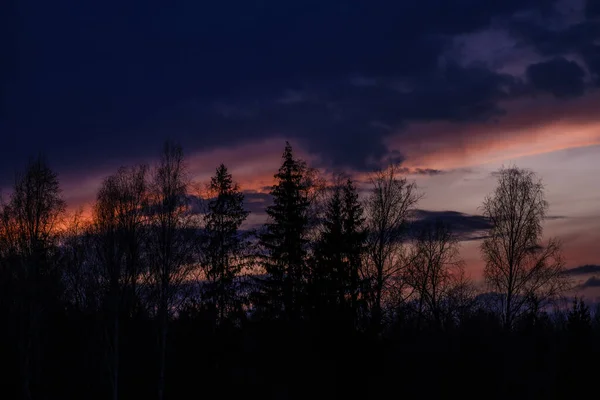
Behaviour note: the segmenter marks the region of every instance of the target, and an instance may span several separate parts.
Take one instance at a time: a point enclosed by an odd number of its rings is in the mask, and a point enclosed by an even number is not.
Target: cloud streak
[[[486,231],[493,227],[485,217],[478,215],[471,215],[455,211],[443,211],[417,210],[415,214],[416,220],[413,227],[414,231],[418,232],[429,224],[439,221],[447,224],[460,241],[480,240],[486,237]]]
[[[600,273],[600,265],[585,265],[579,267],[571,268],[565,271],[565,274],[574,276],[585,275],[589,274]]]

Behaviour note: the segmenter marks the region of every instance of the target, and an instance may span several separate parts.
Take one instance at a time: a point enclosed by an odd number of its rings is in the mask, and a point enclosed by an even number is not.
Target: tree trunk
[[[512,304],[512,297],[510,293],[507,296],[506,304],[505,317],[505,329],[510,330],[512,327],[512,312],[511,308]]]
[[[118,400],[119,394],[119,351],[120,309],[120,298],[118,284],[113,276],[111,278],[110,301],[108,309],[109,318],[112,317],[112,321],[108,322],[106,328],[107,356],[107,362],[110,375],[110,380],[113,400]]]
[[[165,385],[166,365],[167,329],[168,331],[168,304],[165,286],[163,286],[163,293],[161,293],[160,310],[159,309],[160,316],[159,351],[159,366],[158,389],[158,399],[161,400],[164,398]],[[164,281],[162,285],[165,285]]]
[[[21,368],[23,391],[24,400],[32,400],[31,387],[32,380],[31,373],[31,359],[32,341],[31,336],[32,332],[31,325],[32,321],[31,314],[31,307],[25,306],[30,309],[28,315],[24,319],[21,326],[24,328],[19,339],[21,354]]]
[[[112,367],[113,371],[112,378],[112,387],[113,391],[112,396],[113,400],[118,400],[119,394],[119,319],[118,296],[115,301],[114,319],[113,330],[113,354]]]
[[[382,308],[381,304],[383,287],[383,267],[378,267],[375,298],[375,305],[373,315],[373,321],[375,330],[377,334],[381,331],[382,318]]]

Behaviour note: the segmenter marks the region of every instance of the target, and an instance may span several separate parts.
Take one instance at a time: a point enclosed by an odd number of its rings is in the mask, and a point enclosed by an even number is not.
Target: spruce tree
[[[359,296],[361,289],[360,271],[364,254],[366,250],[367,231],[365,224],[364,210],[359,198],[357,190],[351,179],[347,179],[346,183],[343,189],[343,211],[344,217],[343,224],[346,262],[348,266],[346,267],[348,283],[347,289],[350,299],[350,307],[352,318],[355,322],[358,316],[359,306]]]
[[[222,322],[229,312],[236,311],[239,305],[236,299],[237,295],[234,282],[242,267],[241,252],[245,241],[239,230],[249,213],[244,207],[244,196],[228,171],[225,165],[221,164],[217,169],[209,184],[209,192],[212,198],[208,203],[208,211],[204,218],[205,224],[205,237],[203,253],[205,258],[204,263],[206,275],[209,285],[207,296],[212,306],[216,309],[218,322]]]
[[[276,314],[284,312],[287,318],[294,319],[300,316],[306,279],[306,264],[309,220],[308,215],[310,203],[309,196],[310,184],[307,178],[307,168],[304,161],[294,158],[291,145],[287,142],[283,155],[283,162],[278,172],[275,176],[276,184],[272,187],[271,194],[273,198],[273,204],[265,209],[269,219],[265,226],[265,230],[259,237],[261,247],[265,250],[264,265],[267,276],[264,287],[267,299]]]
[[[328,313],[340,308],[344,302],[345,289],[347,284],[345,254],[344,216],[342,190],[340,186],[336,185],[327,201],[322,229],[318,240],[315,246],[315,259],[311,278],[311,291],[315,307],[321,312]]]
[[[321,312],[330,313],[350,312],[350,316],[353,321],[357,315],[360,286],[359,272],[365,247],[366,236],[362,206],[359,201],[356,189],[352,181],[348,179],[345,183],[335,185],[326,204],[322,230],[315,248],[315,263],[312,276],[312,293],[317,306]]]

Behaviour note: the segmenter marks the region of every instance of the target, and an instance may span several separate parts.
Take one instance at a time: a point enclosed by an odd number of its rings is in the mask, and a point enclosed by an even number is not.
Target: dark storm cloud
[[[566,269],[565,274],[574,276],[592,274],[596,273],[600,273],[600,265],[583,265],[585,266],[574,267],[576,268]]]
[[[369,163],[368,156],[379,158],[385,155],[387,150],[381,139],[406,121],[425,121],[434,120],[461,121],[483,119],[503,114],[496,101],[517,95],[521,86],[519,81],[508,75],[498,74],[481,67],[462,67],[450,64],[423,78],[407,78],[408,90],[403,89],[397,80],[375,79],[369,85],[359,85],[351,79],[333,79],[327,83],[298,85],[291,99],[287,101],[284,92],[277,96],[241,100],[235,103],[222,103],[215,109],[200,111],[181,110],[168,120],[208,133],[205,141],[234,139],[241,131],[246,138],[254,138],[282,133],[288,137],[296,138],[308,151],[322,156],[324,165],[349,166],[360,169],[369,169],[375,166]]]
[[[404,167],[399,169],[399,173],[404,174],[420,175],[433,176],[445,174],[447,171],[440,170],[436,169],[424,168],[404,168]]]
[[[188,151],[204,150],[272,136],[284,136],[301,142],[306,149],[321,156],[324,164],[369,168],[369,158],[377,159],[387,153],[381,138],[411,121],[486,119],[503,114],[497,101],[523,95],[526,89],[518,79],[491,71],[483,66],[460,66],[443,57],[453,36],[485,29],[494,19],[509,18],[517,12],[534,9],[543,15],[552,14],[553,0],[485,2],[479,0],[365,1],[224,1],[214,2],[186,1],[163,2],[158,0],[85,2],[73,0],[42,1],[23,0],[10,17],[10,47],[17,49],[10,80],[4,70],[0,127],[8,138],[0,153],[0,170],[8,169],[32,152],[44,150],[54,164],[67,168],[95,167],[101,159],[117,162],[134,157],[154,156],[165,138],[179,139]],[[588,65],[599,62],[592,51],[588,51]]]
[[[588,0],[586,6],[586,15],[590,18],[596,17],[600,17],[600,2],[596,0]]]
[[[597,43],[600,39],[600,3],[596,0],[588,0],[586,4],[585,17],[582,21],[558,28],[542,18],[535,18],[530,15],[522,16],[511,21],[510,28],[511,33],[519,40],[521,45],[530,46],[545,56],[576,55],[581,57],[596,83],[600,83],[600,47]],[[580,84],[575,79],[575,85]],[[571,73],[575,73],[573,67]]]
[[[582,289],[600,287],[600,278],[596,277],[597,276],[592,276],[583,283],[581,285],[577,286]]]
[[[272,198],[271,194],[258,192],[251,190],[243,190],[244,198],[244,206],[247,211],[254,214],[264,214],[266,207],[272,204]],[[204,198],[194,195],[189,195],[188,198],[191,208],[191,212],[195,214],[202,214],[206,212],[208,203],[213,198]]]
[[[272,204],[272,196],[267,193],[262,193],[254,191],[244,191],[244,203],[245,209],[249,211],[254,214],[264,214],[266,208]]]
[[[417,232],[428,225],[437,221],[441,221],[449,226],[454,234],[461,240],[473,240],[485,238],[485,232],[491,228],[490,222],[483,216],[467,214],[455,211],[438,211],[418,210],[415,215],[416,221],[413,228]]]
[[[583,80],[585,75],[584,70],[576,62],[567,60],[561,56],[548,61],[530,65],[527,69],[527,74],[528,78],[536,89],[554,94],[557,97],[568,97],[579,96],[583,94],[585,85]]]

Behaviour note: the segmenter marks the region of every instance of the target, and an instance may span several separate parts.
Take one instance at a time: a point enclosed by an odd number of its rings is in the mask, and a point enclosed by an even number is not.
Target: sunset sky
[[[12,2],[0,23],[2,37],[8,38],[0,68],[0,187],[8,188],[30,156],[42,151],[60,175],[65,197],[71,208],[92,203],[102,178],[122,165],[154,161],[165,138],[182,143],[195,180],[206,181],[220,162],[224,162],[247,192],[255,223],[260,221],[266,186],[271,185],[286,139],[313,166],[328,172],[343,170],[360,177],[388,160],[399,161],[426,196],[418,206],[432,215],[450,215],[456,211],[466,224],[477,221],[478,207],[496,183],[489,173],[507,164],[534,169],[545,182],[552,217],[546,224],[546,235],[562,238],[568,268],[600,262],[600,0],[507,0],[492,2],[478,0],[342,1],[307,0],[137,1],[24,0]],[[474,277],[480,277],[482,269],[476,239],[463,242],[463,254]],[[588,283],[600,288],[600,279]],[[593,275],[580,277],[583,283]]]

